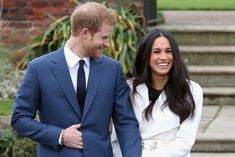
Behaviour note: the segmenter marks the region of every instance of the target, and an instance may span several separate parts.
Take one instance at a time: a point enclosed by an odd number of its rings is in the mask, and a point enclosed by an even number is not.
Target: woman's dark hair
[[[133,91],[133,95],[138,94],[136,89],[139,84],[146,83],[146,85],[151,84],[151,70],[149,64],[150,60],[151,50],[154,40],[159,37],[162,36],[166,37],[169,41],[172,49],[173,61],[173,65],[169,73],[169,79],[163,90],[166,94],[166,100],[163,105],[162,109],[168,105],[171,111],[180,117],[180,124],[189,117],[194,117],[195,103],[192,94],[190,90],[189,82],[190,78],[185,64],[179,50],[178,45],[172,35],[168,32],[164,30],[158,29],[154,29],[148,33],[146,37],[143,38],[138,47],[137,54],[135,59],[133,73],[134,71]],[[144,112],[144,116],[148,121],[151,116],[153,107],[155,103],[150,101],[150,103]]]

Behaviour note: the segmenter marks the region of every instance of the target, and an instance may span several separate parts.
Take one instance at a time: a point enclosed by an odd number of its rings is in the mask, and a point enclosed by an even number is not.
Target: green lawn
[[[14,100],[8,99],[4,100],[0,100],[0,115],[11,115],[12,113],[13,106],[14,102]]]
[[[235,0],[157,0],[157,8],[160,10],[235,10]]]

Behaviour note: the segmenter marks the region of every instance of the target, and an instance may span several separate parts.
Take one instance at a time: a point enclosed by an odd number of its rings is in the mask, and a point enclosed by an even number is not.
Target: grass
[[[14,104],[14,100],[10,99],[2,99],[4,100],[0,100],[0,115],[11,115],[12,113],[13,106]]]
[[[157,0],[157,8],[160,10],[235,10],[235,0]]]

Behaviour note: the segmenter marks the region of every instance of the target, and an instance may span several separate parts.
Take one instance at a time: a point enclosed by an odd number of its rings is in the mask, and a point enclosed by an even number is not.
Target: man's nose
[[[104,46],[106,47],[109,47],[110,45],[110,44],[109,40],[108,40],[104,42]]]

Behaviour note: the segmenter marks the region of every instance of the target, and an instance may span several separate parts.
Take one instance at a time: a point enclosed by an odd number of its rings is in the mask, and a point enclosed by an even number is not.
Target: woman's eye
[[[172,50],[168,50],[165,52],[169,53],[172,53]]]
[[[152,52],[154,53],[159,53],[161,52],[156,50],[154,51]]]

